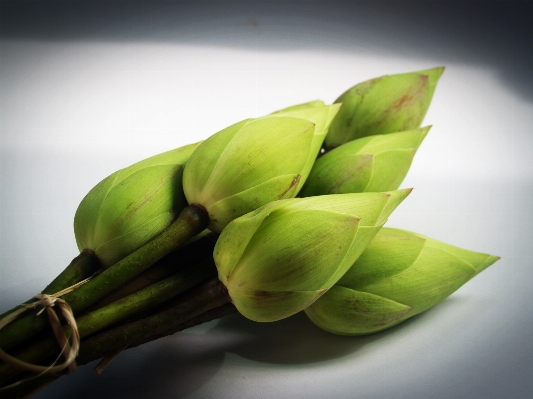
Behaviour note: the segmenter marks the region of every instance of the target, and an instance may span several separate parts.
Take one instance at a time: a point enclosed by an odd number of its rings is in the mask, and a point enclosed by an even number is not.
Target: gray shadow
[[[379,1],[368,2],[333,0],[329,1],[281,2],[227,1],[133,1],[125,2],[83,1],[2,1],[0,11],[0,35],[1,39],[125,41],[147,41],[185,43],[200,45],[237,47],[256,50],[333,50],[351,53],[361,50],[387,55],[455,60],[493,69],[504,83],[528,101],[533,101],[533,79],[530,72],[533,68],[533,7],[526,1]]]
[[[34,399],[65,398],[91,399],[98,398],[150,398],[167,397],[172,392],[171,398],[179,398],[184,397],[200,388],[216,375],[223,363],[224,357],[224,351],[214,348],[206,347],[205,342],[198,342],[193,334],[181,336],[176,336],[145,345],[143,347],[125,351],[108,366],[101,375],[97,375],[93,370],[98,361],[83,366],[76,373],[61,378],[36,395]]]
[[[437,306],[390,329],[370,335],[349,337],[330,334],[313,325],[303,313],[274,323],[255,323],[237,314],[225,317],[207,326],[200,327],[204,332],[197,330],[185,331],[122,353],[107,367],[102,375],[97,376],[92,369],[98,362],[93,362],[81,368],[75,373],[60,379],[35,396],[36,399],[64,397],[82,399],[116,397],[138,398],[165,397],[171,392],[173,398],[184,397],[196,391],[206,384],[218,373],[224,362],[225,353],[233,353],[245,359],[268,364],[299,365],[328,361],[355,353],[364,347],[405,329],[415,328],[418,323],[423,324],[443,311],[461,304],[463,297],[452,297]]]
[[[222,332],[226,333],[231,332],[248,337],[223,350],[234,353],[244,358],[263,363],[291,365],[306,364],[328,361],[355,353],[365,346],[380,340],[386,340],[389,336],[402,330],[411,328],[420,323],[424,324],[424,316],[430,318],[432,314],[444,310],[448,307],[457,306],[462,298],[447,298],[444,302],[395,326],[383,331],[363,336],[342,336],[329,333],[319,328],[312,323],[303,312],[289,318],[273,323],[257,323],[249,320],[239,315],[235,315],[222,319],[219,323],[210,333],[215,334]]]

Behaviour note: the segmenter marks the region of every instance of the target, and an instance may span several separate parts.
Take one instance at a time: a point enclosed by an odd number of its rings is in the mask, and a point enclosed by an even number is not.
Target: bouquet
[[[162,153],[115,172],[96,185],[81,202],[74,218],[74,232],[80,253],[39,295],[2,315],[0,322],[0,393],[7,398],[24,397],[92,360],[102,359],[95,370],[100,373],[122,351],[236,311],[256,322],[273,322],[303,311],[316,326],[334,334],[357,335],[382,331],[439,303],[478,273],[496,261],[498,257],[466,250],[412,232],[383,227],[389,216],[412,191],[400,188],[418,149],[431,127],[420,127],[444,67],[380,77],[353,86],[330,105],[318,100],[282,109],[262,117],[242,120],[216,133],[207,140]]]

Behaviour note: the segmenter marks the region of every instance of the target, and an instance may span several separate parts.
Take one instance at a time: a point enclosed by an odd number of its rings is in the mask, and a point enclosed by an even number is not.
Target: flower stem
[[[82,316],[77,319],[78,330],[82,339],[117,323],[139,315],[148,310],[158,306],[172,298],[184,292],[208,278],[216,275],[216,269],[209,253],[204,255],[204,260],[194,265],[182,269],[173,275],[122,299]],[[41,361],[57,353],[57,342],[54,338],[50,337],[33,342],[25,347],[15,356],[21,360],[32,363]],[[5,384],[24,371],[6,363],[0,363],[0,384]]]
[[[84,249],[76,258],[74,258],[67,268],[56,277],[42,292],[51,295],[75,284],[93,275],[101,266],[99,261],[94,252],[88,249]]]
[[[84,313],[97,309],[116,301],[141,290],[175,273],[185,267],[194,267],[197,263],[206,261],[206,259],[212,259],[212,254],[216,240],[216,235],[210,233],[187,245],[171,253],[137,276],[106,296],[84,311]]]
[[[141,273],[190,238],[204,230],[209,225],[209,216],[203,207],[193,204],[183,209],[177,219],[166,229],[153,239],[128,256],[102,272],[94,278],[71,293],[67,294],[62,298],[71,306],[74,313],[78,313],[93,304]],[[46,317],[38,316],[33,312],[16,320],[0,331],[0,344],[3,349],[9,349],[31,337],[44,329],[47,323]]]
[[[208,311],[174,328],[170,328],[164,332],[158,335],[143,336],[129,345],[126,349],[130,349],[163,337],[195,326],[207,322],[218,319],[231,314],[237,313],[237,310],[232,303],[228,303]],[[13,387],[2,392],[4,399],[12,399],[24,397],[28,397],[40,391],[60,377],[62,375],[44,374],[37,376],[33,374],[33,378],[30,378]],[[83,365],[102,357],[106,354],[101,352],[100,354],[81,358],[77,362],[78,365]],[[24,376],[32,377],[32,374],[28,373]],[[88,338],[86,342],[89,342],[92,338]]]
[[[230,299],[224,286],[218,279],[214,278],[204,283],[185,298],[179,298],[170,306],[158,313],[148,317],[105,331],[86,340],[82,341],[79,357],[79,363],[83,364],[102,357],[109,351],[132,344],[151,341],[150,337],[155,337],[169,331],[179,331],[175,329],[197,316],[230,302]]]
[[[85,249],[76,257],[72,261],[42,292],[43,293],[51,295],[75,284],[91,276],[100,268],[100,264],[93,251]],[[23,306],[20,305],[0,315],[0,319],[4,317]],[[25,302],[26,304],[33,302],[33,298]]]

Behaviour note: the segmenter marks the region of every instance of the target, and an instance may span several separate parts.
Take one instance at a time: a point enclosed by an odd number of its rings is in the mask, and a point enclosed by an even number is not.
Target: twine
[[[39,294],[33,297],[38,300],[30,304],[22,304],[21,308],[9,314],[0,321],[0,330],[17,318],[26,311],[42,307],[37,316],[46,310],[49,321],[55,337],[62,349],[57,359],[64,355],[65,361],[59,365],[55,365],[56,361],[51,366],[42,366],[29,363],[18,359],[8,354],[0,348],[0,359],[22,369],[38,373],[54,373],[59,372],[67,368],[69,373],[74,372],[77,367],[75,360],[79,352],[80,342],[80,336],[73,312],[70,306],[60,297],[74,290],[89,281],[90,277],[75,284],[52,295],[44,294]],[[66,334],[56,313],[53,308],[56,304],[69,325],[72,332],[71,344]]]

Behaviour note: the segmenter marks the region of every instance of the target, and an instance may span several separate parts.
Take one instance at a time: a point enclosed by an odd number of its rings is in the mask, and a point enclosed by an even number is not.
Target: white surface
[[[113,171],[156,153],[199,140],[236,121],[268,113],[291,104],[320,98],[330,103],[347,88],[368,78],[443,65],[447,66],[424,123],[433,125],[403,186],[416,188],[390,219],[388,226],[412,230],[465,248],[502,256],[501,260],[460,289],[440,305],[388,331],[363,338],[338,337],[319,331],[302,314],[276,324],[254,324],[236,315],[124,353],[98,378],[88,365],[44,390],[37,398],[73,397],[186,398],[286,398],[315,397],[356,398],[453,398],[502,397],[525,398],[532,391],[531,302],[531,221],[533,214],[533,170],[531,166],[533,109],[532,100],[506,83],[494,67],[435,52],[430,56],[410,51],[404,55],[364,42],[347,50],[342,46],[298,48],[254,47],[253,42],[279,29],[270,19],[256,27],[253,20],[236,18],[236,23],[219,29],[228,36],[251,37],[249,47],[205,43],[131,40],[40,40],[29,38],[4,38],[0,43],[1,66],[0,109],[0,311],[4,311],[42,289],[77,253],[71,223],[78,203],[89,189]]]

